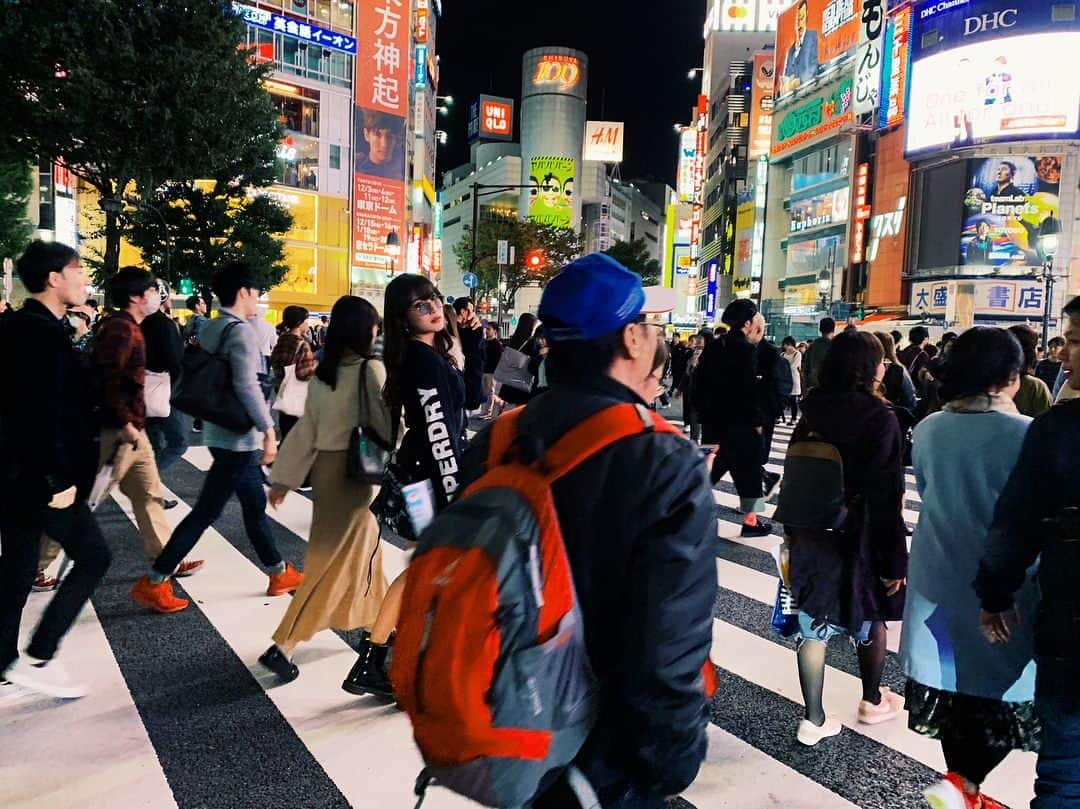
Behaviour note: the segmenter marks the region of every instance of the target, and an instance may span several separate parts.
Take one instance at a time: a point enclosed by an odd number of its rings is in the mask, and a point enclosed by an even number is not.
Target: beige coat
[[[305,576],[272,639],[279,644],[293,644],[311,639],[315,633],[330,628],[344,630],[371,627],[386,592],[378,525],[369,508],[376,490],[373,486],[346,478],[346,459],[350,433],[359,425],[374,428],[380,436],[390,436],[390,415],[380,395],[386,372],[380,360],[367,362],[366,395],[362,406],[359,385],[363,359],[351,356],[340,364],[334,390],[316,378],[311,381],[304,415],[289,433],[272,468],[271,483],[297,489],[309,473],[313,490],[312,524],[304,567]]]

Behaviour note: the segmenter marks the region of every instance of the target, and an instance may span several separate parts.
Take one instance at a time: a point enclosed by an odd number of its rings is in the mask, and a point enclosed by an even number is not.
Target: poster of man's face
[[[358,107],[356,115],[356,132],[355,173],[387,179],[404,181],[405,161],[405,121],[403,117],[389,114],[381,111]]]

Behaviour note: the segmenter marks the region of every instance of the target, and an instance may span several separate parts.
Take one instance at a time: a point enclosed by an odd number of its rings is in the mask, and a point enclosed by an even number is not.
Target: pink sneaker
[[[894,693],[888,687],[880,687],[881,699],[880,703],[876,705],[865,700],[861,700],[858,709],[858,722],[865,724],[874,725],[895,719],[900,713],[904,706],[904,698]]]

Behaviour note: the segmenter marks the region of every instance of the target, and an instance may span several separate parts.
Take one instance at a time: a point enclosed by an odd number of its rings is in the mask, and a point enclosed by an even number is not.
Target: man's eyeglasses
[[[423,316],[429,316],[441,312],[443,307],[443,300],[442,296],[437,296],[433,298],[424,298],[416,300],[410,305],[410,309]]]

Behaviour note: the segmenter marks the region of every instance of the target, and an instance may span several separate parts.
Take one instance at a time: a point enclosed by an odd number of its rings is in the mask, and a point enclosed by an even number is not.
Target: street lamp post
[[[395,259],[400,253],[400,240],[397,231],[392,231],[387,234],[385,245],[387,253],[390,258],[390,269],[388,275],[388,279],[393,279],[395,268]]]
[[[1049,326],[1052,309],[1054,282],[1053,268],[1054,258],[1058,248],[1058,235],[1060,231],[1060,224],[1053,216],[1047,218],[1040,224],[1039,246],[1044,258],[1043,268],[1044,284],[1044,312],[1042,330],[1042,341],[1043,351],[1047,350]]]
[[[819,273],[818,280],[818,288],[821,298],[822,309],[827,313],[829,308],[832,286],[832,277],[829,270],[823,270]]]
[[[166,280],[171,287],[173,281],[171,269],[171,245],[168,226],[166,219],[160,209],[132,195],[127,195],[123,198],[125,202],[140,210],[145,209],[153,211],[161,222],[162,226],[163,241],[165,248]]]

